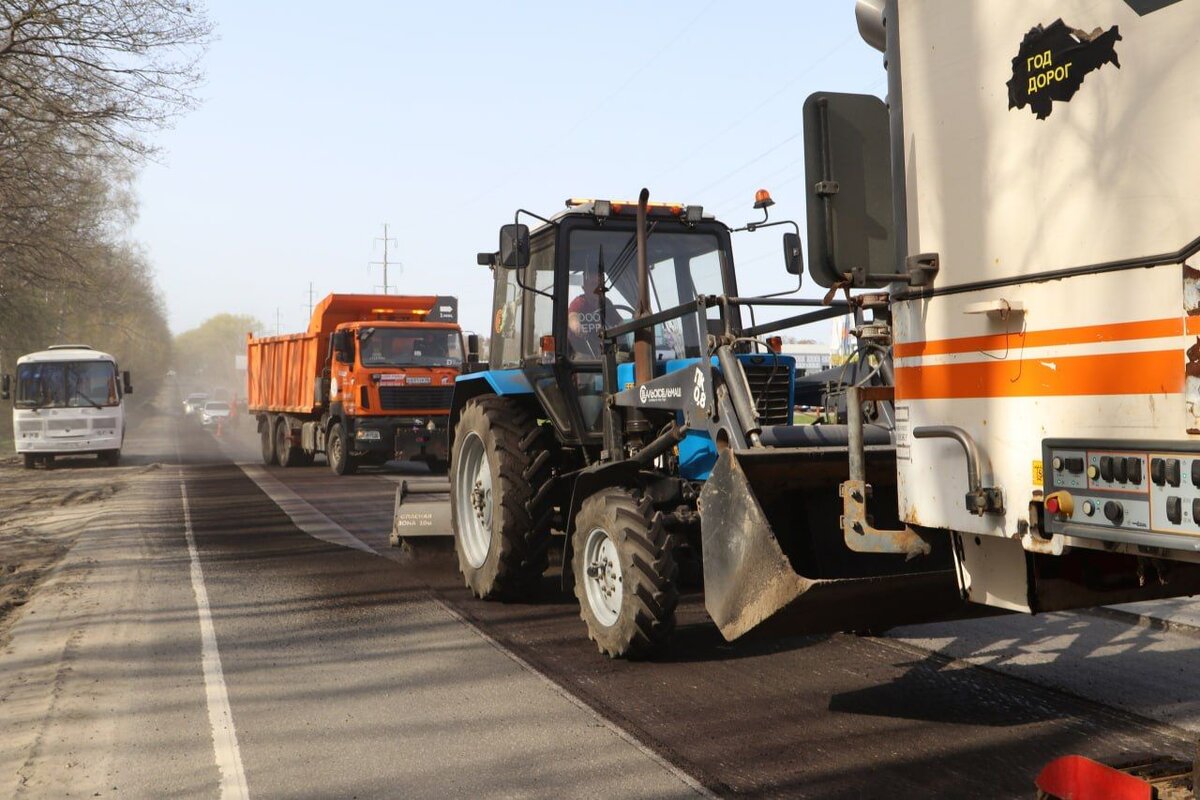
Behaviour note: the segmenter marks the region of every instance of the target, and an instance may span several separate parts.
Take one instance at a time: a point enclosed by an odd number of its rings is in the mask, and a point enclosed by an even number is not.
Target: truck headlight
[[[365,440],[377,441],[381,439],[381,435],[380,431],[371,429],[358,429],[356,432],[356,439]]]

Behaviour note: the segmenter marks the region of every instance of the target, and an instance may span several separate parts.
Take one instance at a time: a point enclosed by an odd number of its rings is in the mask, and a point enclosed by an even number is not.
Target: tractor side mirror
[[[5,373],[0,380],[0,399],[6,400],[10,399],[11,387],[11,376]]]
[[[130,394],[134,392],[131,379],[131,373],[128,371],[122,371],[123,391],[126,394]]]
[[[480,357],[480,337],[476,334],[470,334],[466,337],[467,347],[467,353],[466,360],[468,365],[475,365],[479,363]]]
[[[800,237],[797,233],[788,232],[783,234],[783,245],[785,260],[785,265],[788,273],[797,276],[803,276],[804,262]]]
[[[494,267],[497,259],[497,253],[482,252],[477,254],[477,263],[479,266]]]
[[[348,331],[336,331],[331,336],[331,346],[338,361],[344,363],[353,363],[353,349],[352,332]]]
[[[499,264],[505,267],[519,269],[528,266],[530,254],[529,229],[527,225],[515,223],[502,226],[500,230],[499,245]]]

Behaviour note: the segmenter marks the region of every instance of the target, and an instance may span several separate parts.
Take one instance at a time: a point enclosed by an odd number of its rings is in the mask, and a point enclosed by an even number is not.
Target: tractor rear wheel
[[[575,591],[589,635],[602,653],[615,658],[642,658],[651,654],[669,638],[675,627],[675,611],[678,601],[678,570],[669,536],[648,498],[633,490],[615,487],[602,490],[584,500],[576,516],[572,545],[572,565],[575,578]]]
[[[456,552],[465,583],[478,598],[512,600],[534,594],[548,565],[548,549],[553,508],[547,491],[557,444],[547,426],[542,426],[524,404],[506,398],[489,396],[468,401],[456,425],[451,465],[451,503]]]

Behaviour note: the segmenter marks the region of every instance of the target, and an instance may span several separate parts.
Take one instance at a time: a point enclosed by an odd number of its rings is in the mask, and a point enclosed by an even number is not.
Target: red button
[[[1046,508],[1049,513],[1054,514],[1058,514],[1060,509],[1058,497],[1050,497],[1046,503]]]

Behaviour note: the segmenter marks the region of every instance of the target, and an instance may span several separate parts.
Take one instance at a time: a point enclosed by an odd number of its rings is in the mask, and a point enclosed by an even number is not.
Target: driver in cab
[[[601,292],[598,270],[589,267],[583,270],[582,283],[582,292],[569,303],[567,316],[568,338],[574,355],[586,358],[601,358],[603,350],[600,334],[604,326],[610,327],[622,321],[615,305],[608,298],[604,299],[604,315],[601,314]]]

